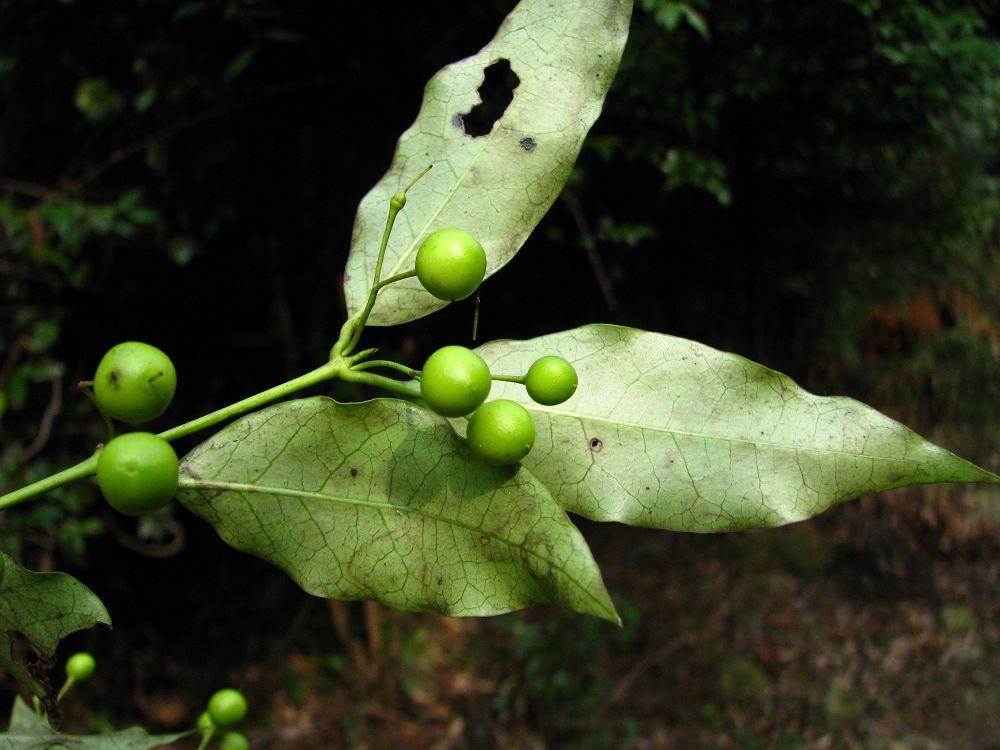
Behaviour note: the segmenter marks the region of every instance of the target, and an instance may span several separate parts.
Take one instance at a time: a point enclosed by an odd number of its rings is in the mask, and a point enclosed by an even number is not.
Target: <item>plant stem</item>
[[[197,750],[205,750],[215,734],[215,727],[212,727],[211,729],[203,734],[200,744],[198,746]]]
[[[514,375],[501,375],[491,374],[491,379],[495,381],[511,382],[512,383],[524,384],[526,379],[525,375],[516,376]]]
[[[316,369],[259,393],[159,434],[163,438],[170,441],[183,437],[254,409],[308,387],[339,376],[348,381],[347,375],[349,371],[340,360],[336,359],[328,362]]]
[[[162,439],[172,441],[210,427],[303,389],[333,378],[339,378],[347,382],[364,384],[387,391],[406,398],[420,399],[419,385],[412,381],[401,381],[356,369],[352,369],[340,358],[336,358],[309,372],[259,393],[159,434]],[[6,494],[0,497],[0,511],[9,508],[68,483],[95,474],[100,449],[88,458],[76,465]],[[364,365],[393,367],[411,376],[417,372],[397,363],[378,361]]]
[[[407,192],[425,175],[429,172],[433,165],[429,165],[417,174],[405,188],[391,197],[389,210],[377,258],[372,285],[365,309],[356,319],[352,317],[345,325],[338,340],[331,353],[331,359],[340,354],[348,354],[356,346],[373,307],[379,290],[390,283],[415,275],[415,271],[394,276],[384,282],[380,281],[383,264],[388,243],[396,217],[406,204]],[[348,344],[342,345],[344,338],[348,338]]]
[[[380,282],[376,280],[369,295],[367,303],[358,320],[348,344],[343,348],[342,353],[345,356],[349,354],[358,343],[362,334],[368,318],[374,306],[378,292],[384,287],[396,282],[415,276],[417,271],[411,270],[390,277]],[[382,256],[380,254],[380,265]]]
[[[69,675],[57,695],[56,702],[61,701],[65,695],[66,695],[76,682],[75,678]]]
[[[377,367],[387,368],[396,370],[412,378],[418,378],[421,372],[414,369],[390,360],[370,360],[358,364],[352,368],[356,372]]]
[[[349,371],[340,359],[330,361],[314,370],[274,387],[159,434],[163,438],[170,441],[183,437],[254,409],[308,387],[339,376],[349,380],[346,375]],[[0,510],[13,506],[75,480],[92,475],[96,472],[99,450],[83,462],[0,497]],[[394,386],[388,389],[399,394],[401,389],[395,385],[399,382],[383,378]],[[371,383],[381,388],[381,381]],[[378,378],[366,374],[366,378]],[[365,380],[356,382],[371,382]]]
[[[421,398],[419,385],[412,381],[400,381],[388,377],[355,369],[346,371],[340,374],[340,378],[348,382],[359,383],[382,389],[410,399],[417,399]]]
[[[19,489],[6,494],[0,497],[0,511],[9,508],[43,493],[55,489],[72,481],[92,475],[96,472],[98,452],[76,465],[51,475]]]

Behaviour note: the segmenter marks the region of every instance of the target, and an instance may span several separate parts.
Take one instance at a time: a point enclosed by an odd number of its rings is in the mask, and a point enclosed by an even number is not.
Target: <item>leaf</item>
[[[475,55],[445,67],[428,82],[419,116],[400,139],[389,171],[359,204],[344,283],[350,313],[364,307],[371,284],[390,199],[430,163],[435,166],[412,190],[406,207],[399,216],[387,253],[382,278],[413,269],[416,250],[427,233],[448,226],[457,226],[475,234],[488,252],[488,277],[510,261],[554,201],[569,176],[585,136],[598,115],[618,65],[628,32],[632,0],[523,0],[505,20],[493,40]],[[512,100],[487,136],[467,136],[461,119],[477,105],[486,67],[505,59],[519,80]],[[384,288],[369,320],[373,325],[394,325],[422,317],[446,305],[425,292],[414,278]]]
[[[532,403],[521,386],[495,381],[490,398],[512,398],[531,410],[538,431],[535,446],[523,463],[567,510],[592,519],[688,531],[710,532],[781,525],[811,517],[836,504],[861,495],[913,484],[945,482],[1000,482],[1000,478],[928,442],[899,423],[850,398],[821,397],[806,392],[786,376],[738,356],[683,339],[629,328],[593,325],[530,340],[492,342],[477,349],[496,374],[523,374],[534,359],[544,354],[560,354],[575,365],[581,385],[568,402],[551,408]]]
[[[98,735],[71,735],[57,733],[44,718],[39,716],[18,696],[14,702],[8,732],[0,734],[0,750],[55,750],[64,748],[71,750],[151,750],[160,746],[170,744],[194,734],[192,730],[179,733],[160,735],[151,735],[139,727]]]
[[[92,591],[71,576],[56,572],[34,572],[26,570],[5,554],[0,551],[0,666],[7,668],[21,682],[29,686],[35,694],[41,696],[45,694],[44,688],[25,666],[14,661],[11,651],[13,633],[22,634],[43,656],[52,657],[60,641],[71,633],[102,623],[111,626],[110,618],[104,606]]]
[[[318,397],[282,403],[239,420],[190,452],[182,461],[180,502],[213,525],[228,543],[285,569],[309,593],[337,599],[373,599],[399,609],[429,611],[462,616],[496,614],[547,601],[617,622],[617,616],[585,541],[547,491],[528,471],[486,466],[473,458],[443,419],[403,401],[384,399],[348,405]]]

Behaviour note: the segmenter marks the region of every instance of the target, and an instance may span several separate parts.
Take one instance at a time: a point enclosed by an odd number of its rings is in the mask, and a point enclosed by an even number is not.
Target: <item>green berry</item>
[[[206,734],[215,729],[215,725],[207,710],[200,714],[197,720],[196,727],[198,732],[203,735]]]
[[[535,437],[535,429],[530,415],[524,407],[513,401],[505,399],[499,399],[483,404],[469,418],[467,430],[467,442],[474,453],[485,462],[495,465],[509,465],[522,460],[528,453],[533,445]]]
[[[568,361],[559,356],[549,355],[536,360],[530,367],[526,375],[525,384],[528,395],[536,402],[543,405],[554,405],[562,403],[569,399],[575,392],[578,384],[578,379],[576,371]]]
[[[229,727],[238,723],[247,715],[247,703],[245,697],[240,691],[230,688],[226,688],[216,692],[209,700],[207,711],[216,727]]]
[[[176,374],[173,364],[164,352],[148,344],[137,342],[124,342],[111,348],[100,361],[94,379],[94,397],[99,407],[112,418],[131,424],[148,421],[162,414],[172,400],[176,387]]]
[[[168,504],[178,487],[178,458],[173,448],[166,440],[147,432],[134,432],[121,435],[111,440],[100,452],[97,464],[97,482],[104,496],[110,505],[120,512],[129,515],[141,515],[155,511]]]
[[[457,228],[444,228],[431,233],[423,242],[417,252],[415,263],[417,277],[426,290],[436,298],[449,301],[462,299],[472,294],[481,284],[485,275],[487,263],[486,254],[481,244],[472,234]]]
[[[67,661],[65,668],[67,676],[78,682],[88,679],[94,672],[96,668],[96,663],[93,656],[86,652],[80,652],[72,655]]]
[[[421,373],[420,384],[422,397],[435,412],[445,417],[457,417],[470,414],[484,402],[489,393],[492,383],[488,365],[480,356],[468,348],[453,345],[444,347],[433,353],[427,360]]]
[[[232,731],[223,735],[218,746],[218,750],[249,750],[250,745],[246,736],[240,732]]]

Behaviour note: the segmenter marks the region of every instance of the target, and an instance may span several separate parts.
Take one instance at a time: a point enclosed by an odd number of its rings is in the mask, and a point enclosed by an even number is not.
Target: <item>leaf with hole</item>
[[[516,399],[532,413],[536,426],[536,443],[522,463],[545,484],[563,507],[586,518],[685,531],[709,532],[776,526],[811,517],[838,503],[861,495],[914,484],[958,482],[1000,482],[998,477],[930,443],[896,421],[853,399],[816,396],[803,390],[788,377],[739,356],[676,337],[609,325],[593,325],[525,341],[494,341],[476,349],[495,373],[523,373],[540,354],[558,354],[572,363],[579,375],[579,388],[571,400],[556,406],[536,405],[519,385],[496,382],[490,397]]]
[[[548,602],[617,622],[617,616],[586,542],[545,488],[529,471],[488,466],[474,458],[442,418],[406,402],[386,399],[348,405],[317,397],[283,403],[248,416],[224,429],[182,459],[180,502],[214,526],[230,545],[268,560],[288,572],[307,592],[335,599],[372,599],[396,608],[465,616],[496,614]]]
[[[415,254],[426,234],[449,225],[469,231],[478,238],[488,255],[487,278],[511,260],[558,195],[569,176],[586,135],[598,115],[621,58],[632,8],[631,0],[523,0],[505,20],[493,40],[473,56],[445,67],[428,82],[419,116],[400,139],[389,171],[361,202],[355,222],[344,284],[349,309],[353,314],[364,307],[372,280],[390,198],[430,163],[434,167],[413,189],[406,207],[399,217],[386,255],[383,278],[414,269]],[[383,289],[369,321],[375,325],[393,325],[419,318],[448,304],[429,295],[414,278]],[[486,78],[505,70],[514,96],[484,136],[467,134],[465,122],[479,113],[480,88]]]

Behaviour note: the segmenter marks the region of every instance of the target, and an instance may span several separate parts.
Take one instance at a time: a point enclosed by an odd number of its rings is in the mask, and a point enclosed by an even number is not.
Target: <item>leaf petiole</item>
[[[165,440],[172,441],[260,407],[270,402],[284,397],[303,389],[337,377],[347,380],[346,376],[350,371],[340,359],[334,359],[316,369],[259,393],[159,434]]]

